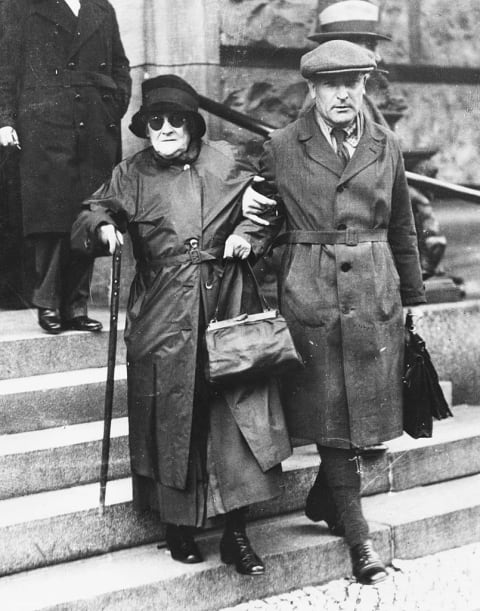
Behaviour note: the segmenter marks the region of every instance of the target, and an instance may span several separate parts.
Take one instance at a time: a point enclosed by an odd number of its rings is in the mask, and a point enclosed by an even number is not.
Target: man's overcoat
[[[214,315],[220,280],[223,273],[222,255],[225,241],[242,218],[240,195],[251,180],[251,174],[239,170],[223,145],[203,143],[197,160],[191,164],[163,167],[152,148],[145,149],[117,166],[110,181],[87,201],[72,230],[72,248],[90,254],[99,254],[96,230],[100,222],[113,223],[124,230],[128,226],[137,263],[137,272],[132,284],[127,312],[126,340],[128,365],[130,443],[133,472],[181,490],[185,487],[189,454],[196,371],[197,364],[202,362],[202,338],[199,331]],[[290,446],[276,386],[268,382],[229,388],[219,388],[214,400],[221,401],[221,409],[229,409],[262,470],[266,471],[279,463],[290,454]],[[188,253],[191,238],[198,240],[198,252]],[[262,242],[260,238],[256,247],[257,254],[261,252]],[[238,303],[230,305],[234,309],[241,307]],[[239,315],[238,309],[227,314]],[[235,482],[226,482],[231,488]]]
[[[20,171],[24,226],[24,234],[58,232],[69,232],[74,218],[78,214],[81,202],[107,179],[119,158],[120,146],[120,120],[128,107],[131,85],[128,62],[120,38],[114,10],[107,0],[82,0],[78,20],[63,0],[5,0],[1,7],[0,42],[0,127],[11,125],[17,130],[21,146]]]
[[[424,296],[415,231],[401,153],[394,135],[388,130],[366,119],[364,132],[354,154],[344,170],[338,157],[317,126],[312,108],[304,117],[276,132],[266,144],[262,162],[263,175],[274,183],[284,203],[287,230],[328,231],[348,237],[349,244],[288,244],[283,257],[279,285],[280,307],[288,322],[306,366],[299,374],[291,376],[285,384],[284,405],[291,435],[335,447],[360,447],[388,440],[402,434],[403,305],[424,302]],[[363,230],[373,230],[373,235],[385,235],[384,241],[356,241]],[[244,224],[238,231],[248,238],[250,225]]]

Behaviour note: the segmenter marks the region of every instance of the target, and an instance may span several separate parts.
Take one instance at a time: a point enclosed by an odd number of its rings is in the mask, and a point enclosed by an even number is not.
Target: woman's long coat
[[[367,446],[402,435],[403,305],[425,302],[418,256],[416,236],[400,150],[393,134],[368,120],[356,151],[344,170],[339,159],[320,131],[312,110],[302,118],[275,133],[266,145],[262,163],[264,176],[274,182],[284,202],[287,230],[330,231],[345,234],[345,230],[386,230],[388,241],[356,243],[355,232],[349,233],[351,244],[288,244],[283,257],[279,287],[280,307],[288,322],[306,365],[305,369],[285,384],[284,405],[291,435],[336,447]],[[244,223],[238,232],[248,237],[251,224]]]
[[[132,284],[127,313],[126,339],[129,376],[129,415],[132,468],[135,473],[155,479],[165,485],[180,489],[185,487],[189,454],[196,366],[202,347],[198,326],[213,317],[223,265],[222,260],[224,242],[242,218],[240,195],[251,179],[251,175],[238,169],[231,156],[218,144],[203,143],[198,159],[190,165],[162,167],[150,147],[117,165],[110,181],[85,203],[85,209],[75,223],[72,232],[72,248],[91,254],[99,254],[96,229],[101,222],[113,223],[122,228],[128,227],[137,263],[137,273]],[[263,383],[229,389],[220,389],[216,400],[223,402],[223,409],[230,409],[253,454],[264,472],[291,454],[277,389],[274,385]],[[188,255],[191,239],[198,239],[199,249]],[[258,255],[261,251],[262,243],[260,239],[255,248]]]
[[[69,232],[83,200],[100,186],[110,175],[120,153],[120,120],[128,107],[131,85],[128,62],[120,38],[114,10],[107,0],[83,0],[77,20],[65,2],[52,0],[5,0],[1,7],[0,40],[0,127],[11,126],[17,130],[21,146],[20,171],[24,231],[26,235],[33,233]]]

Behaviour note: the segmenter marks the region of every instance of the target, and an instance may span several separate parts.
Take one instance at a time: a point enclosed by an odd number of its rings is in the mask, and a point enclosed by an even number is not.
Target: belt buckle
[[[201,257],[199,249],[198,251],[199,244],[199,240],[196,238],[191,238],[188,242],[188,248],[189,246],[188,254],[192,263],[195,264],[199,264],[201,261]]]
[[[359,241],[358,236],[358,232],[356,229],[348,228],[346,229],[345,244],[349,246],[354,246],[358,245]]]

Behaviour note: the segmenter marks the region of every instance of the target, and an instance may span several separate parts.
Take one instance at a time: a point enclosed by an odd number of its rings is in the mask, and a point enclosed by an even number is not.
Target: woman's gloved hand
[[[237,257],[241,259],[247,259],[251,252],[251,245],[247,240],[240,236],[235,234],[232,234],[226,239],[223,257],[228,258]]]
[[[109,251],[111,255],[113,255],[118,244],[120,246],[124,244],[123,235],[111,224],[103,224],[98,227],[97,232],[98,238],[101,242],[107,246]]]

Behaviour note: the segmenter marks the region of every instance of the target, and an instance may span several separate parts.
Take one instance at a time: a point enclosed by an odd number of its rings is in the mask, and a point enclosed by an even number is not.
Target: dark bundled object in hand
[[[404,431],[414,438],[432,437],[433,418],[442,419],[453,416],[445,399],[437,374],[425,345],[425,341],[415,332],[411,314],[408,312],[406,319],[405,367],[403,393],[403,407]]]

